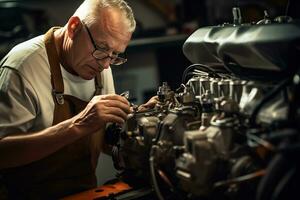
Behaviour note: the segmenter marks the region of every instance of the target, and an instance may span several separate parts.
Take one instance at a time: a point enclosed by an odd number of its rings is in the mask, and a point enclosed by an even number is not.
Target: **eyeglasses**
[[[114,54],[111,56],[109,55],[108,50],[107,48],[104,48],[97,45],[94,40],[92,36],[90,31],[86,25],[84,25],[87,30],[88,34],[93,45],[95,49],[92,53],[92,55],[95,59],[100,60],[107,58],[110,58],[110,64],[113,65],[119,65],[123,64],[128,60],[125,58],[119,57],[118,54]]]

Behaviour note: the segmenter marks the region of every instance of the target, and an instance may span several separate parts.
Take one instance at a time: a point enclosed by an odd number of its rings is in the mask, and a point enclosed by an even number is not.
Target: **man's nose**
[[[104,69],[108,69],[110,67],[110,63],[111,59],[110,57],[105,57],[107,58],[104,58],[100,60],[98,60],[98,64],[102,66]]]

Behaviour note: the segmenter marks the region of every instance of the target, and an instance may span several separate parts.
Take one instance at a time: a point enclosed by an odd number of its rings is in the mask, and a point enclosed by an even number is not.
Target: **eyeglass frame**
[[[93,45],[94,49],[92,53],[92,56],[97,60],[102,60],[108,58],[110,58],[110,64],[113,65],[121,65],[128,61],[126,60],[128,59],[120,57],[117,55],[115,55],[115,57],[109,55],[109,53],[107,53],[107,50],[98,46],[93,38],[91,33],[87,25],[85,23],[84,25],[86,29],[90,39]],[[105,56],[100,58],[100,57],[95,56],[95,52],[96,52],[99,51],[105,55]],[[119,62],[116,62],[116,60],[119,60]]]

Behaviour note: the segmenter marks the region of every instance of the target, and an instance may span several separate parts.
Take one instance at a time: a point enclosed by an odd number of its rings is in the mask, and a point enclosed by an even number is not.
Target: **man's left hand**
[[[139,106],[138,109],[139,112],[142,111],[148,110],[154,108],[155,106],[158,102],[159,101],[158,96],[153,96],[148,102]]]

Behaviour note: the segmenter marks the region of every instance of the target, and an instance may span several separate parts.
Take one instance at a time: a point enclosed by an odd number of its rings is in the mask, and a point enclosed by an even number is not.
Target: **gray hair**
[[[122,0],[85,0],[79,7],[75,12],[74,15],[77,16],[86,23],[89,24],[93,23],[95,21],[99,14],[99,10],[101,10],[101,8],[105,8],[110,7],[120,9],[123,13],[128,21],[127,24],[128,22],[129,31],[132,32],[135,30],[136,25],[136,21],[135,21],[133,12],[131,8],[127,3],[126,1]]]

